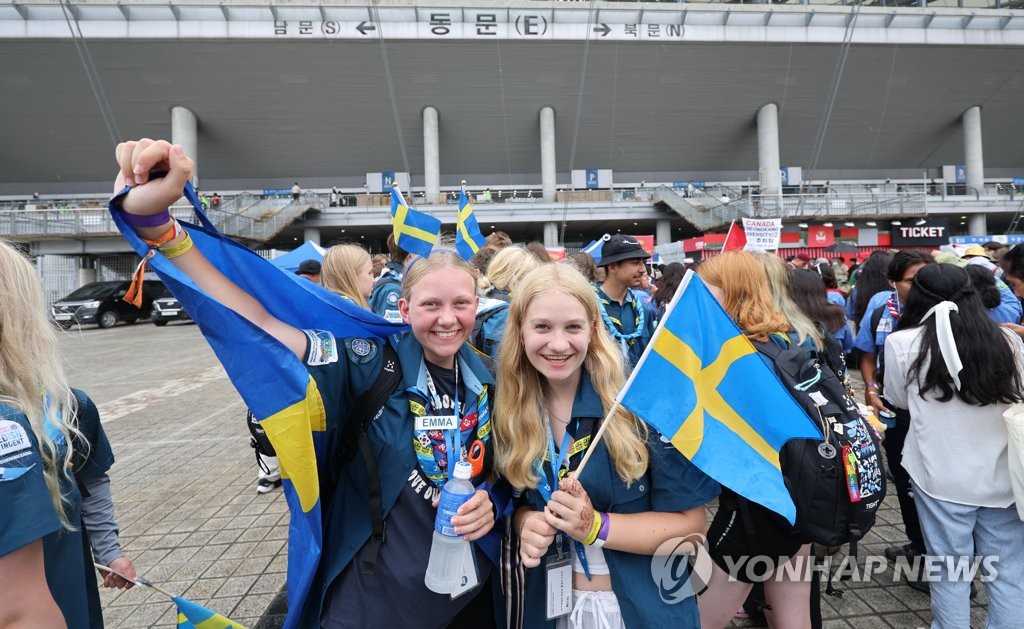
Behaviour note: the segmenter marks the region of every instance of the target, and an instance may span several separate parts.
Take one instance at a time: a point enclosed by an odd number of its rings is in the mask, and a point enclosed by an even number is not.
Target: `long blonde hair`
[[[698,275],[707,283],[720,289],[724,296],[722,307],[752,341],[766,342],[770,334],[777,332],[788,332],[791,328],[785,316],[775,304],[765,267],[753,254],[744,251],[730,250],[713,257],[702,263],[698,269]]]
[[[539,408],[544,400],[542,377],[525,354],[522,329],[527,309],[536,296],[548,290],[556,290],[582,304],[592,327],[591,339],[583,367],[587,372],[606,413],[614,404],[614,399],[625,380],[622,353],[607,332],[601,320],[595,291],[579,271],[571,265],[547,263],[527,273],[519,283],[510,305],[504,339],[498,363],[497,390],[494,419],[497,470],[516,488],[535,488],[539,480],[533,469],[534,462],[543,456],[547,443],[547,426]],[[645,424],[621,407],[609,419],[603,440],[622,480],[629,483],[641,477],[647,470],[649,459],[646,443],[648,432]]]
[[[369,253],[360,246],[351,244],[343,244],[329,247],[323,257],[321,272],[321,283],[327,289],[350,299],[365,309],[369,307],[365,296],[361,294],[358,287],[357,276],[361,268],[371,260]]]
[[[11,245],[0,240],[0,401],[22,412],[26,417],[40,447],[45,482],[56,512],[65,528],[72,528],[64,509],[65,498],[60,489],[61,477],[69,481],[73,444],[82,444],[85,440],[71,438],[79,436],[76,425],[76,399],[67,383],[57,348],[57,337],[54,325],[48,320],[41,287],[31,263]],[[46,421],[59,430],[65,443],[63,454],[47,433]]]
[[[523,277],[530,271],[540,266],[541,262],[525,248],[516,246],[508,246],[495,253],[488,266],[486,274],[477,282],[481,292],[486,292],[493,288],[512,294]]]
[[[764,265],[775,305],[785,317],[798,338],[798,343],[802,344],[806,338],[811,338],[815,346],[820,352],[824,347],[824,340],[818,327],[802,310],[790,296],[789,291],[790,274],[788,265],[778,256],[774,254],[758,252],[752,252],[754,256],[760,260]]]

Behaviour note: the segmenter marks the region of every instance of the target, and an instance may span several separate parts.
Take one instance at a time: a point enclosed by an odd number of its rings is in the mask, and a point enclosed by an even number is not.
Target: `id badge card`
[[[447,430],[453,430],[458,427],[459,423],[458,418],[454,415],[424,415],[415,418],[415,430],[420,431],[431,431],[436,430],[440,431]]]
[[[566,616],[572,612],[573,604],[572,567],[572,557],[571,553],[563,542],[563,537],[561,533],[556,538],[555,545],[558,551],[556,555],[545,560],[546,588],[546,619],[553,620]]]
[[[462,544],[463,548],[461,560],[460,579],[459,585],[454,588],[450,594],[451,599],[455,599],[475,589],[480,583],[474,548],[472,543],[467,543]]]

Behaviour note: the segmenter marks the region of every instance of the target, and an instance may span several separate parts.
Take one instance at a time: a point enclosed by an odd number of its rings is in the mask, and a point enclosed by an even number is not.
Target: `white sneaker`
[[[267,493],[282,485],[282,481],[279,479],[272,481],[266,478],[261,478],[258,482],[256,490],[260,494]]]

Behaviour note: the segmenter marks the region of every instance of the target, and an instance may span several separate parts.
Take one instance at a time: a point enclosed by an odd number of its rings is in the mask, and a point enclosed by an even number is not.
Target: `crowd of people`
[[[335,339],[328,331],[299,329],[278,318],[214,267],[166,212],[193,170],[179,146],[146,140],[118,146],[118,188],[133,187],[120,203],[127,223],[168,257],[207,294],[280,341],[307,367],[324,410],[327,452],[336,452],[363,394],[373,387],[387,356],[393,356],[402,377],[365,431],[369,448],[342,469],[352,481],[325,486],[323,554],[301,614],[301,627],[403,626],[452,627],[724,627],[735,617],[757,581],[762,581],[769,625],[797,629],[820,626],[816,589],[786,565],[803,561],[812,553],[808,536],[760,504],[712,481],[654,429],[614,401],[692,269],[742,332],[754,344],[782,337],[843,380],[847,366],[860,369],[865,385],[865,407],[878,416],[908,543],[886,551],[892,557],[998,555],[998,570],[988,582],[988,627],[1016,626],[1015,606],[1024,596],[1024,526],[1014,506],[1003,412],[1024,399],[1024,333],[1019,296],[1024,296],[1024,246],[993,257],[984,247],[944,259],[922,251],[875,252],[854,269],[842,262],[729,250],[697,264],[652,267],[640,241],[620,234],[603,236],[598,259],[579,253],[555,264],[537,242],[520,247],[499,231],[468,261],[442,246],[426,257],[409,255],[390,238],[386,260],[350,244],[330,246],[321,262],[305,261],[298,270],[307,280],[410,330],[395,339]],[[109,538],[112,516],[90,521],[73,479],[86,469],[97,472],[82,481],[91,494],[110,497],[96,482],[112,461],[104,437],[89,434],[90,403],[66,385],[29,262],[3,246],[0,272],[0,310],[1,346],[0,495],[32,506],[5,513],[0,531],[0,582],[15,605],[0,605],[0,627],[31,617],[82,628],[78,595],[87,566],[77,532]],[[480,585],[461,597],[434,593],[424,583],[438,496],[454,460],[465,460],[477,442],[486,456],[470,478],[476,490],[451,521],[456,533],[473,545]],[[663,543],[704,534],[714,569],[703,593],[668,604],[651,577],[651,558]],[[944,569],[928,581],[935,628],[970,626],[970,583]],[[736,567],[756,555],[778,558],[753,578],[736,578]],[[420,417],[456,417],[452,431],[425,429]],[[126,560],[103,542],[93,543],[98,562]],[[87,436],[95,464],[79,463]],[[75,554],[76,562],[51,571],[63,553]],[[709,528],[705,508],[718,499]],[[566,607],[559,586],[572,592]],[[129,561],[118,573],[134,574]]]

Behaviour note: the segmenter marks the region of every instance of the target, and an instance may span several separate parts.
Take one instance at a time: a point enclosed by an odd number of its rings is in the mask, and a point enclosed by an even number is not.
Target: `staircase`
[[[651,198],[654,203],[664,205],[671,209],[696,229],[705,232],[725,226],[745,215],[743,211],[743,204],[735,203],[724,203],[719,199],[704,191],[700,191],[693,197],[684,197],[673,189],[666,186],[660,186],[653,191]]]

